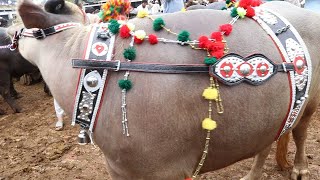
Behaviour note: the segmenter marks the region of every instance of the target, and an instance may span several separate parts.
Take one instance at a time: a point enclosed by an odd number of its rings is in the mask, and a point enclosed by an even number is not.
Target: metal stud
[[[304,64],[303,60],[297,60],[296,65],[297,69],[301,70],[304,66]]]
[[[222,69],[227,73],[229,73],[231,71],[231,67],[230,66],[226,66]]]
[[[260,69],[261,73],[265,73],[267,71],[267,67],[265,66],[261,66]]]
[[[96,87],[98,84],[98,78],[94,76],[89,76],[86,80],[87,85],[90,87]]]
[[[240,66],[240,72],[244,75],[246,75],[250,73],[250,68],[251,70],[250,65],[246,64],[244,64]]]

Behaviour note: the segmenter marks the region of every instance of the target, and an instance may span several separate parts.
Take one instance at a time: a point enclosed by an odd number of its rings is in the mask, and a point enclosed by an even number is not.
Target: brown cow
[[[123,73],[110,73],[108,84],[94,133],[94,140],[103,152],[106,158],[110,173],[113,179],[166,179],[170,180],[183,179],[191,176],[201,156],[206,134],[201,128],[200,124],[202,119],[206,116],[207,102],[202,99],[201,92],[208,84],[208,75],[202,74],[193,75],[161,74],[131,72],[130,79],[134,82],[134,86],[128,93],[127,99],[131,137],[126,137],[122,134],[121,121],[121,91],[117,85],[117,81],[123,78]],[[208,158],[201,172],[211,171],[225,167],[235,162],[257,155],[253,168],[244,179],[258,179],[261,174],[261,168],[288,109],[290,90],[286,73],[279,73],[263,85],[253,86],[242,84],[232,87],[220,85],[225,113],[219,116],[214,108],[213,117],[218,123],[218,128],[212,132]],[[74,91],[77,85],[78,69],[72,69],[70,59],[75,58],[81,58],[86,45],[85,40],[88,35],[89,28],[85,25],[64,31],[41,40],[30,38],[22,38],[19,42],[19,49],[23,56],[37,65],[41,71],[54,96],[67,113],[72,114]],[[298,175],[305,179],[309,179],[307,159],[305,153],[305,142],[308,124],[311,116],[315,111],[320,99],[317,93],[320,89],[320,64],[318,60],[320,44],[318,40],[320,24],[319,19],[320,15],[282,2],[273,2],[262,5],[279,13],[290,21],[302,36],[310,52],[313,68],[311,85],[308,100],[293,129],[293,135],[297,149],[292,179],[298,179]],[[256,22],[246,19],[235,23],[233,34],[226,38],[231,51],[246,56],[255,52],[260,52],[280,64],[280,55],[269,37]],[[173,31],[187,29],[194,39],[202,34],[207,34],[217,29],[218,25],[230,22],[230,16],[227,12],[208,10],[200,10],[183,13],[166,14],[162,16],[168,26]],[[150,62],[155,59],[158,63],[196,64],[204,56],[203,52],[191,50],[183,46],[162,44],[151,46],[145,43],[137,47],[138,52],[136,62]],[[74,17],[66,15],[55,15],[46,12],[28,0],[23,0],[18,8],[24,24],[28,28],[46,28],[61,23],[75,21]],[[135,19],[131,21],[135,24],[137,29],[145,29],[149,35],[152,31],[152,21],[145,19]],[[115,59],[122,59],[122,51],[131,42],[118,38],[116,42]],[[166,32],[160,32],[158,37],[166,37],[172,39]],[[306,24],[314,27],[306,29]]]

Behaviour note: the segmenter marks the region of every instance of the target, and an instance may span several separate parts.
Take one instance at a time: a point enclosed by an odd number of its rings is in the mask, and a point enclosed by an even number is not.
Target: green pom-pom
[[[226,4],[229,4],[231,1],[232,0],[226,0]]]
[[[130,60],[134,60],[136,57],[136,51],[134,47],[128,47],[130,48],[126,48],[123,53],[124,58]]]
[[[221,10],[227,10],[227,8],[226,7],[222,7]]]
[[[122,79],[118,81],[118,84],[121,89],[130,90],[132,87],[132,82],[130,80],[126,80]]]
[[[207,57],[204,59],[204,63],[207,65],[212,65],[216,63],[217,62],[217,58],[213,57]]]
[[[164,20],[161,18],[156,18],[153,23],[153,29],[156,31],[158,31],[162,29],[163,27],[164,26],[165,26]]]
[[[111,32],[114,34],[117,34],[119,32],[120,24],[116,21],[118,20],[111,19],[109,22],[108,28],[110,31]]]
[[[184,42],[189,41],[187,40],[191,40],[189,39],[190,33],[189,32],[184,30],[185,31],[181,31],[178,36],[178,40]]]
[[[231,17],[236,17],[238,15],[237,8],[234,7],[231,11]]]

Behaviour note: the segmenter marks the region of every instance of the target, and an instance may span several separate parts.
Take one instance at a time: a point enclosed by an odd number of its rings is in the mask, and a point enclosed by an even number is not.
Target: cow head
[[[44,29],[50,27],[63,23],[72,22],[76,22],[80,23],[85,24],[87,19],[84,12],[82,10],[78,5],[62,0],[48,0],[44,5],[44,7],[35,4],[30,0],[21,0],[18,5],[17,9],[21,19],[21,22],[14,25],[8,28],[8,33],[13,37],[14,33],[24,27],[29,29],[34,28]],[[34,38],[21,38],[18,43],[19,50],[23,57],[28,60],[35,64],[37,64],[34,59],[39,59],[40,55],[41,47],[45,44],[55,44],[59,43],[58,36],[65,34],[62,36],[68,36],[64,33],[59,33],[56,35],[50,36],[42,40],[37,40]],[[67,32],[69,36],[73,35]],[[40,48],[34,48],[38,46]]]
[[[23,23],[26,28],[46,28],[58,24],[68,22],[78,22],[85,23],[86,19],[85,13],[82,10],[78,5],[67,2],[63,0],[49,0],[45,3],[44,8],[35,4],[30,0],[21,0],[18,5],[18,11]]]

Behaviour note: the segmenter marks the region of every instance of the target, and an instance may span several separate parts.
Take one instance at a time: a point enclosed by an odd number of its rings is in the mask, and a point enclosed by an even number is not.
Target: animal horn
[[[52,13],[57,14],[62,10],[65,5],[65,1],[63,0],[49,0],[45,3],[44,7],[46,11]]]

